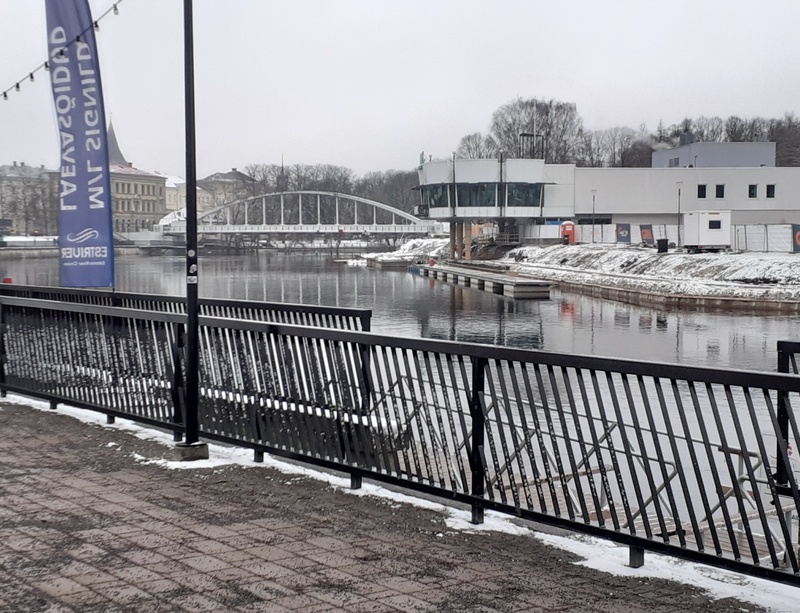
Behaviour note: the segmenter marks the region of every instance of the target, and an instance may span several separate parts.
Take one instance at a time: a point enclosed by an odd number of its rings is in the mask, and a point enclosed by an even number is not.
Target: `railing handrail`
[[[0,296],[17,296],[25,294],[58,296],[67,301],[73,298],[92,298],[106,302],[110,306],[127,302],[149,302],[154,305],[172,305],[185,308],[185,297],[156,294],[141,294],[100,289],[68,288],[0,283]],[[292,312],[355,318],[363,321],[371,319],[372,311],[365,308],[328,306],[278,302],[266,302],[247,300],[200,297],[199,302],[201,308],[223,307],[234,309],[249,309],[256,311]],[[163,309],[148,309],[158,311]]]
[[[678,365],[638,360],[578,354],[565,354],[543,350],[514,348],[466,342],[379,334],[375,333],[226,317],[201,316],[198,321],[203,326],[260,332],[269,332],[281,335],[348,342],[368,346],[381,346],[462,356],[474,359],[499,359],[524,363],[533,363],[591,371],[612,371],[627,375],[672,379],[690,379],[700,383],[760,387],[766,386],[785,392],[800,392],[800,378],[782,373]],[[168,322],[185,322],[185,314],[87,304],[82,307],[83,312],[106,316]],[[0,304],[23,306],[67,312],[75,309],[67,303],[27,298],[12,298],[0,295]]]

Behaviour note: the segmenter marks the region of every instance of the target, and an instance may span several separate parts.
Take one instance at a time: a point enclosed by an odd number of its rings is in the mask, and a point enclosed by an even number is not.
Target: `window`
[[[757,185],[751,183],[748,187],[748,198],[753,199],[758,198],[757,194],[758,190],[757,189]]]
[[[723,184],[719,184],[717,185],[716,186],[715,193],[715,197],[718,198],[724,198],[725,196],[725,185]]]
[[[448,195],[448,191],[451,186],[445,185],[431,185],[426,188],[427,196],[428,206],[433,207],[450,207],[450,200]]]
[[[457,184],[458,197],[457,204],[460,207],[491,207],[495,206],[495,184],[480,183],[478,184]]]
[[[524,183],[507,183],[507,199],[506,204],[510,207],[518,207],[522,206],[537,207],[543,205],[543,185],[538,183],[534,184]]]
[[[670,158],[668,162],[668,167],[672,168],[674,167],[678,167],[680,162],[680,158]]]
[[[768,184],[766,187],[766,197],[769,198],[775,198],[775,185],[773,184]]]
[[[717,230],[721,229],[721,220],[709,220],[708,223],[708,229],[711,230]]]
[[[697,198],[702,199],[706,198],[706,187],[708,187],[704,184],[699,184],[697,187]]]

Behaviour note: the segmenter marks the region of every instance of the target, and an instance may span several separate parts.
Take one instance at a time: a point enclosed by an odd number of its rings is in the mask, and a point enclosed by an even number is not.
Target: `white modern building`
[[[492,221],[497,225],[498,236],[511,242],[532,243],[561,240],[561,223],[575,223],[574,239],[582,242],[618,240],[619,224],[630,224],[628,240],[638,242],[646,236],[650,239],[664,238],[680,243],[678,228],[687,212],[706,210],[730,211],[734,232],[747,232],[747,226],[786,226],[786,250],[791,250],[792,224],[800,224],[800,168],[774,167],[774,143],[766,143],[772,146],[772,164],[746,167],[683,166],[650,168],[585,168],[572,165],[551,165],[535,159],[456,159],[424,163],[418,167],[421,208],[431,219],[451,223],[451,241],[455,253],[462,252],[463,236],[470,236],[470,225]],[[735,143],[753,146],[759,156],[763,143]],[[717,155],[724,156],[726,147],[720,147]],[[708,145],[729,145],[725,143],[694,143]],[[732,236],[731,241],[735,246],[737,236]]]
[[[776,156],[776,142],[694,142],[690,136],[681,138],[682,144],[673,148],[654,151],[651,157],[651,164],[652,168],[703,167],[774,167]]]

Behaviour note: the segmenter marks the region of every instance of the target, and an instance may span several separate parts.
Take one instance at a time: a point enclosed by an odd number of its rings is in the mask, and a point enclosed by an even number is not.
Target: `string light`
[[[124,0],[118,0],[88,27],[65,46],[59,50],[59,56],[66,56],[65,51],[70,45],[81,42],[83,35],[92,28],[99,31],[99,22],[111,13],[115,15],[119,14],[118,4]],[[45,61],[34,69],[28,73],[26,77],[15,82],[14,85],[2,91],[2,97],[4,101],[9,100],[8,93],[12,91],[21,91],[20,83],[27,79],[31,81],[35,81],[35,75],[39,70],[49,71],[50,67],[49,62]]]

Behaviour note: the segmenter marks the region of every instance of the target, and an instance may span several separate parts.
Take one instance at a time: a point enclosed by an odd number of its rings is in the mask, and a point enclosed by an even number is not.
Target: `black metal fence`
[[[792,408],[800,402],[800,378],[792,375],[700,368],[417,339],[394,338],[365,333],[202,316],[200,320],[200,435],[276,454],[350,472],[356,485],[364,476],[468,503],[477,522],[487,508],[607,538],[639,550],[647,549],[800,585],[797,538],[800,497],[790,455],[800,436]],[[70,304],[0,297],[0,388],[181,430],[182,398],[180,342],[185,315],[85,305],[78,314]]]
[[[200,314],[218,317],[245,319],[319,327],[327,327],[347,330],[370,331],[372,310],[367,309],[224,299],[200,298]],[[149,294],[140,294],[103,290],[22,285],[0,283],[0,296],[21,297],[84,304],[111,306],[143,310],[185,314],[186,301],[183,297]]]

